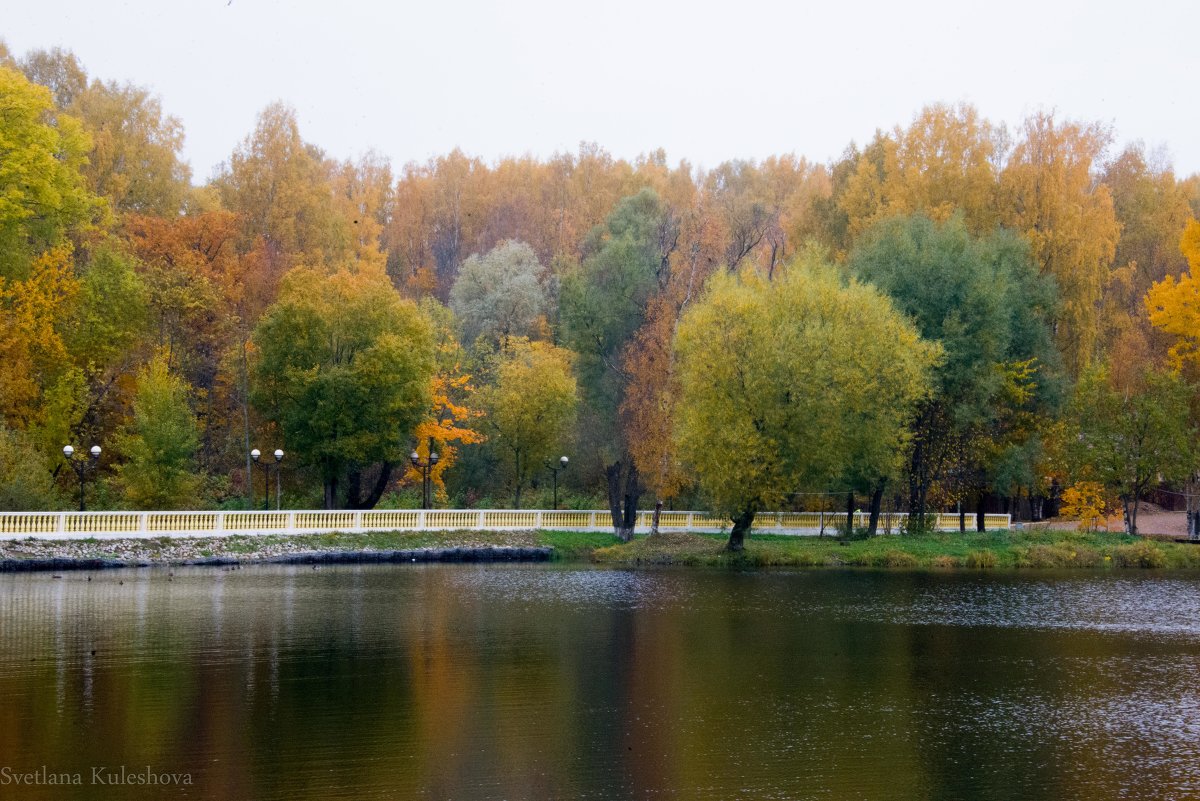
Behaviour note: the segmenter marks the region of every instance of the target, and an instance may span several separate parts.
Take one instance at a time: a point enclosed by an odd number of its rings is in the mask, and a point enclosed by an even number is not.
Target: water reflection
[[[105,788],[105,798],[604,798],[1182,799],[1200,797],[1200,698],[1191,683],[1200,666],[1200,582],[1190,576],[919,574],[860,572],[749,573],[424,565],[323,568],[152,571],[0,577],[0,768],[82,773],[84,788],[23,787],[18,798],[96,798],[87,781],[94,766],[189,773],[195,786]]]

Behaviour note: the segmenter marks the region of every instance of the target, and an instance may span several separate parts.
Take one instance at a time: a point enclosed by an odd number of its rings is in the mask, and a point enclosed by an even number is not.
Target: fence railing
[[[385,531],[558,529],[588,531],[611,530],[611,518],[606,510],[437,510],[304,511],[30,512],[0,513],[0,539],[95,539],[327,533],[336,531],[356,533]],[[754,529],[760,533],[806,535],[845,529],[847,513],[792,512],[769,512],[756,515]],[[711,513],[690,511],[665,511],[660,513],[659,530],[711,532],[730,529],[732,521]],[[881,514],[879,531],[891,534],[903,527],[906,514]],[[957,530],[960,522],[957,514],[933,514],[937,529]],[[1009,528],[1009,515],[984,515],[987,530]],[[649,532],[654,512],[644,511],[638,513],[636,531]],[[869,521],[866,513],[855,513],[855,527],[865,527]],[[968,529],[974,529],[973,515],[968,520]]]

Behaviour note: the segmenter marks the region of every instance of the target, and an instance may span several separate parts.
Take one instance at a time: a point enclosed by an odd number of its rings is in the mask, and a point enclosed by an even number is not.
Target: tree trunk
[[[361,479],[361,472],[356,470],[351,475],[350,486],[348,492],[346,508],[359,510],[366,509],[372,509],[376,506],[390,481],[394,465],[390,462],[385,461],[381,465],[379,472],[366,496],[362,496]]]
[[[616,536],[624,542],[628,542],[632,538],[636,524],[637,514],[637,506],[641,491],[638,472],[629,459],[624,459],[605,467],[605,471],[610,513]]]
[[[337,508],[337,480],[335,476],[324,480],[324,508],[327,510],[333,510]]]
[[[854,529],[855,495],[852,489],[847,494],[847,507],[846,538],[853,537]]]
[[[756,504],[751,503],[745,510],[733,517],[733,527],[725,550],[732,552],[744,552],[744,543],[745,537],[751,528],[756,514]]]
[[[978,497],[976,513],[976,530],[979,532],[986,532],[986,520],[985,515],[986,501],[989,495],[988,490],[981,490]]]
[[[523,478],[521,474],[521,464],[520,453],[518,450],[515,455],[515,469],[516,483],[514,501],[514,509],[521,509],[521,491],[523,482]]]
[[[651,530],[651,535],[657,535],[659,532],[660,518],[663,507],[663,503],[661,499],[657,499],[655,506]]]
[[[868,529],[868,536],[873,537],[877,535],[878,524],[885,487],[885,482],[881,481],[875,488],[871,495],[870,502]]]
[[[960,534],[965,534],[966,528],[965,520],[966,516],[965,510],[960,499],[959,499],[958,504],[959,530]]]

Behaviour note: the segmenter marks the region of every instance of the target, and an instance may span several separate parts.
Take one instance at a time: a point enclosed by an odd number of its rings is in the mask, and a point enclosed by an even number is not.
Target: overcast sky
[[[542,157],[592,141],[626,159],[662,146],[672,163],[684,157],[697,165],[790,152],[825,162],[878,129],[907,124],[925,103],[970,101],[989,119],[1014,125],[1032,111],[1048,107],[1067,117],[1113,125],[1118,147],[1135,139],[1166,150],[1180,175],[1200,172],[1199,46],[1200,4],[1197,0],[1121,2],[906,0],[902,2],[698,2],[528,0],[397,3],[236,0],[11,0],[0,19],[0,34],[15,54],[56,45],[75,51],[91,76],[148,85],[187,128],[186,155],[200,184],[252,129],[257,113],[269,102],[281,99],[296,108],[304,137],[337,158],[355,157],[372,148],[390,158],[395,168],[458,148],[488,160],[527,153]]]

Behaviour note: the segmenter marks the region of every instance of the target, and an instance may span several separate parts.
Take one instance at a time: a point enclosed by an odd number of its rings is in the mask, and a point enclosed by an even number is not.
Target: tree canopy
[[[940,357],[940,348],[927,342],[878,290],[853,280],[845,282],[834,269],[811,256],[789,266],[783,278],[769,283],[754,273],[715,275],[703,299],[688,311],[681,322],[677,341],[681,392],[677,428],[680,451],[715,508],[734,518],[729,548],[738,551],[756,513],[767,506],[784,505],[798,487],[829,487],[850,470],[850,460],[866,463],[881,476],[897,471],[909,436],[908,425],[929,388],[929,371]]]
[[[315,466],[324,481],[326,508],[370,506],[378,499],[394,465],[407,456],[407,434],[429,414],[431,380],[434,372],[431,325],[412,302],[401,298],[381,271],[340,270],[331,274],[312,268],[297,268],[286,275],[277,302],[269,308],[255,329],[253,341],[258,350],[253,369],[255,406],[276,425],[287,448],[304,464]],[[381,477],[365,496],[360,492],[364,468],[377,463]]]

